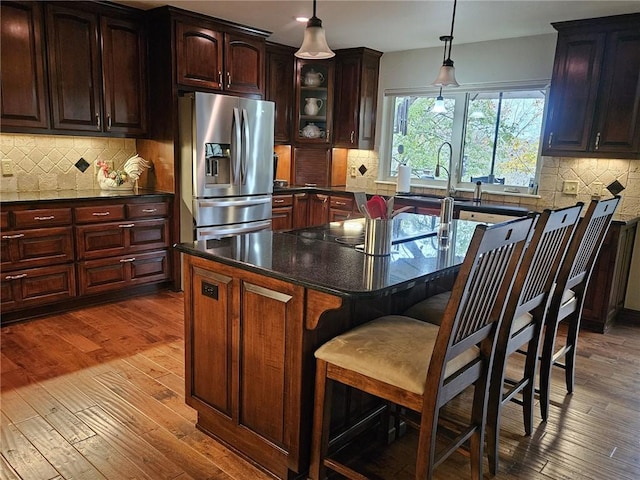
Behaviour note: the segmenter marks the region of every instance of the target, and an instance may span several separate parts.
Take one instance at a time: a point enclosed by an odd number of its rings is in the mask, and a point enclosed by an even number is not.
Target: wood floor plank
[[[1,407],[2,413],[8,417],[13,423],[18,423],[33,417],[38,416],[38,414],[23,398],[18,392],[17,390],[10,390],[2,393],[1,402]],[[3,376],[3,381],[5,380]]]
[[[80,453],[61,435],[56,430],[51,424],[41,417],[35,417],[16,425],[24,435],[51,463],[63,478],[67,478],[81,480],[98,480],[106,478],[95,468],[87,458]]]
[[[144,469],[152,478],[160,480],[172,480],[185,472],[180,467],[170,461],[150,444],[145,441],[126,426],[111,416],[100,407],[93,407],[77,414],[80,418],[112,446],[133,462],[140,468]]]
[[[58,472],[49,462],[45,457],[23,434],[14,424],[3,425],[0,434],[0,450],[3,456],[9,464],[22,479],[37,480],[49,480],[57,476]]]
[[[21,480],[17,473],[4,457],[1,453],[0,455],[0,480]]]

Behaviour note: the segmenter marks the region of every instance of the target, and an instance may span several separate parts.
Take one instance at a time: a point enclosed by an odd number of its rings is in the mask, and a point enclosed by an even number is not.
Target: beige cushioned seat
[[[427,298],[415,304],[407,309],[403,314],[404,315],[410,317],[436,325],[440,325],[443,314],[452,292],[448,291]]]
[[[371,321],[334,338],[320,347],[315,353],[315,357],[327,362],[359,373],[383,382],[422,395],[429,365],[439,328],[435,325],[404,316],[396,315],[389,315]],[[479,350],[475,347],[462,353],[448,363],[444,375],[449,376],[479,356]]]

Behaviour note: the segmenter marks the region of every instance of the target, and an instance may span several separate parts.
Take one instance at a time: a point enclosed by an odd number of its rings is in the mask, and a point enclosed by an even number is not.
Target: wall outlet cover
[[[563,191],[561,191],[565,194],[573,195],[577,195],[578,193],[578,181],[572,180],[565,180],[563,183]]]
[[[14,173],[13,168],[13,164],[11,159],[3,159],[1,163],[1,168],[2,176],[13,176]]]

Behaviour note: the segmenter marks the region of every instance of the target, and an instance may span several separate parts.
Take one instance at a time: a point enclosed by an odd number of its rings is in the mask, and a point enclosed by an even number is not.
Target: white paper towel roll
[[[404,165],[400,165],[398,169],[397,184],[396,193],[406,193],[410,191],[410,187],[411,167]]]

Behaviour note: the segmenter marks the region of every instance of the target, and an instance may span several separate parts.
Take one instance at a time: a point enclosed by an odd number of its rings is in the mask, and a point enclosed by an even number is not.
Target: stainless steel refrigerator
[[[273,186],[274,108],[273,102],[248,99],[223,95],[197,92],[188,94],[179,98],[180,127],[182,208],[181,217],[181,241],[187,241],[220,238],[246,232],[269,229],[271,225],[271,201]]]

